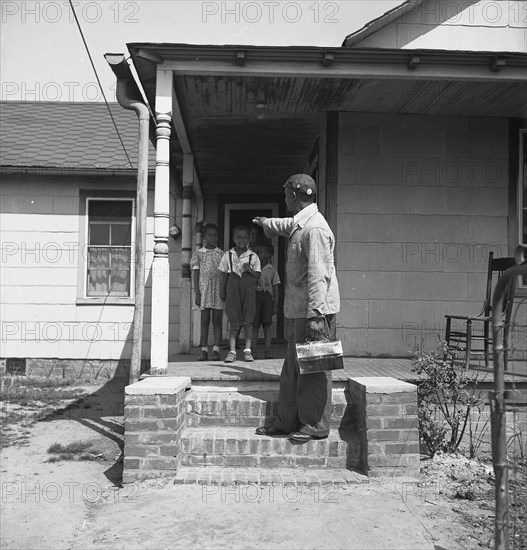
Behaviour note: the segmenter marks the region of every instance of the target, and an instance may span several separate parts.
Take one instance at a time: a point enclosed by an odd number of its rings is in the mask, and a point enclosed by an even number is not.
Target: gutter
[[[461,51],[422,49],[397,49],[338,47],[334,48],[320,47],[216,46],[205,46],[178,44],[133,43],[127,45],[141,80],[151,77],[151,70],[144,60],[146,54],[155,54],[162,59],[163,67],[168,70],[173,70],[176,77],[187,75],[202,75],[255,77],[272,76],[315,78],[342,78],[417,79],[437,80],[452,79],[486,82],[525,82],[527,78],[527,55],[521,52],[475,51]],[[409,66],[410,61],[414,60],[419,56],[419,71],[415,71],[415,63]]]
[[[8,174],[17,174],[24,173],[31,174],[61,176],[67,177],[69,175],[83,175],[91,178],[95,177],[122,176],[135,176],[136,172],[135,168],[126,169],[100,168],[66,166],[62,167],[41,165],[1,165],[0,172]],[[154,174],[154,170],[150,170],[150,174]]]
[[[117,78],[117,99],[119,104],[126,109],[135,111],[139,120],[139,137],[138,158],[136,212],[135,271],[135,303],[133,321],[133,339],[131,363],[129,378],[130,384],[138,381],[141,369],[143,332],[145,284],[146,227],[148,180],[148,158],[150,115],[148,107],[143,101],[128,64],[123,54],[106,54],[105,58]]]

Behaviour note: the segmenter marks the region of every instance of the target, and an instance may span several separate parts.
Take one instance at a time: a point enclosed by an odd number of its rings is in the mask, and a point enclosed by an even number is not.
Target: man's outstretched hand
[[[318,317],[314,317],[307,320],[307,339],[311,341],[319,341],[325,339],[324,331],[325,327],[325,319],[323,315]]]
[[[256,217],[251,221],[257,225],[262,226],[263,226],[265,221],[268,218],[266,217]]]

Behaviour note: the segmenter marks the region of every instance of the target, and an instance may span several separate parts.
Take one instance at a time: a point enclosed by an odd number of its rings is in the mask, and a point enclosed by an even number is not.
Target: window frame
[[[133,260],[135,252],[136,212],[136,196],[134,192],[122,191],[100,191],[81,191],[80,196],[80,217],[79,238],[77,300],[77,305],[100,304],[123,305],[135,305],[135,263]],[[89,238],[89,205],[90,201],[124,201],[131,202],[132,209],[131,224],[131,240],[130,247],[131,251],[130,272],[130,296],[109,295],[89,296],[87,286],[88,282]]]

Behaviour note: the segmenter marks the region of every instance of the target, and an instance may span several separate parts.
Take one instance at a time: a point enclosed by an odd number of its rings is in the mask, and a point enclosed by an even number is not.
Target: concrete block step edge
[[[189,392],[186,397],[187,426],[209,426],[220,425],[256,427],[262,425],[270,425],[277,414],[277,393],[252,395],[240,394],[233,392]],[[350,425],[353,421],[350,414],[352,410],[343,391],[334,392],[330,414],[330,422],[332,429]]]
[[[369,484],[370,481],[367,476],[345,468],[337,468],[333,469],[321,468],[276,468],[271,470],[267,468],[258,468],[199,466],[182,466],[173,481],[174,484],[189,484],[234,486],[238,485],[245,486],[249,485],[283,487],[288,486],[322,487],[327,491],[334,487],[361,484]],[[326,491],[325,495],[320,494],[321,502],[329,502],[330,493]],[[288,494],[286,498],[292,498]]]
[[[332,430],[327,438],[301,443],[292,441],[285,437],[267,437],[256,434],[253,428],[238,428],[234,429],[222,428],[188,428],[182,433],[181,444],[181,453],[183,464],[195,466],[253,466],[278,467],[295,465],[302,466],[339,467],[355,465],[359,463],[361,447],[357,432]]]
[[[244,389],[226,388],[208,387],[204,388],[194,387],[185,394],[186,401],[197,401],[201,402],[214,401],[229,401],[252,402],[258,402],[262,401],[269,402],[275,402],[278,398],[278,389]],[[332,401],[341,402],[346,402],[346,391],[341,388],[334,388],[332,394]]]
[[[308,492],[310,498],[320,497],[320,502],[329,503],[334,495],[332,488],[344,488],[350,485],[369,484],[371,480],[366,476],[350,469],[338,468],[331,469],[310,467],[282,468],[259,468],[200,466],[189,466],[181,465],[177,472],[168,470],[162,471],[147,471],[133,470],[125,471],[123,477],[123,484],[132,483],[147,487],[164,488],[172,485],[191,484],[202,485],[204,491],[213,486],[219,487],[241,488],[240,496],[250,499],[253,493],[243,493],[244,487],[251,491],[254,487],[275,488],[279,491],[273,492],[270,496],[284,497],[288,502],[293,498],[297,501],[298,496],[304,496],[304,493],[287,493],[282,496],[281,489],[287,487],[297,487],[317,489],[321,492]],[[266,498],[269,494],[262,493],[261,497]]]

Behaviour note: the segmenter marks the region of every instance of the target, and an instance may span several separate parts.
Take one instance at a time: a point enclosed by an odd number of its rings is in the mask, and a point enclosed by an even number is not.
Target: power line
[[[69,0],[69,3],[86,50],[101,92],[116,131],[124,152],[132,169],[134,169],[133,164],[127,151],[120,133],[117,127],[114,117],[112,113],[99,77],[95,66],[88,46],[78,19],[73,5],[72,0]]]

